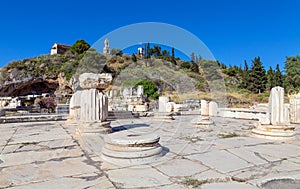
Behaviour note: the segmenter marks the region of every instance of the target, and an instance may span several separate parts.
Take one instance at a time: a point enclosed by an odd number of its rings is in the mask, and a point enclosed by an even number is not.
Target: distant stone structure
[[[120,89],[119,90],[113,89],[107,92],[107,94],[109,98],[109,111],[125,111],[140,112],[144,112],[148,111],[148,106],[146,102],[146,99],[144,95],[144,90],[142,85],[138,85],[140,86]]]
[[[105,55],[109,55],[110,53],[109,40],[107,39],[105,39],[104,43],[103,54]]]
[[[52,47],[51,48],[50,53],[51,55],[60,54],[64,54],[67,50],[71,48],[71,46],[69,45],[64,44],[54,43]]]
[[[139,47],[138,50],[138,54],[140,58],[143,58],[145,54],[145,49],[141,47]]]
[[[267,115],[266,113],[266,117],[262,117],[259,121],[259,122],[255,129],[252,130],[252,133],[256,136],[262,137],[264,138],[281,139],[285,139],[293,137],[295,134],[295,130],[294,132],[295,127],[290,125],[289,110],[289,105],[285,105],[284,102],[284,90],[283,88],[278,86],[271,89],[271,93],[269,99],[269,109]]]
[[[200,119],[197,123],[197,125],[211,125],[215,123],[210,119],[210,117],[209,112],[210,114],[209,107],[209,103],[205,100],[201,100],[201,115]]]
[[[212,101],[210,102],[209,103],[209,116],[216,117],[214,116],[218,116],[218,104],[216,102]]]
[[[174,102],[170,102],[170,98],[166,96],[160,96],[158,101],[159,105],[159,107],[158,112],[155,112],[154,114],[154,118],[161,119],[170,120],[174,120],[175,118],[173,117],[174,109]]]

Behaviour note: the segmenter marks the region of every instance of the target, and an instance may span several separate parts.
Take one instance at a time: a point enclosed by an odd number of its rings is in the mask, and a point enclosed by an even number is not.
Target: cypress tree
[[[257,58],[256,56],[252,62],[252,66],[250,71],[249,72],[248,89],[249,90],[255,93],[261,93],[265,91],[266,87],[267,80],[265,70],[263,66],[259,56]]]
[[[175,52],[174,48],[172,48],[172,52],[171,61],[173,64],[177,65],[177,63],[175,59],[175,54],[174,50]]]
[[[248,65],[246,60],[244,60],[244,68],[241,72],[240,77],[241,81],[239,87],[243,89],[247,89],[248,87],[249,76],[248,73],[249,75],[249,70]]]
[[[277,64],[276,67],[275,76],[274,81],[275,79],[275,85],[277,86],[281,86],[282,88],[283,82],[283,77],[279,67],[279,64]]]
[[[271,66],[270,66],[269,70],[267,72],[267,89],[271,90],[272,88],[276,86],[275,79],[275,75],[273,70]]]

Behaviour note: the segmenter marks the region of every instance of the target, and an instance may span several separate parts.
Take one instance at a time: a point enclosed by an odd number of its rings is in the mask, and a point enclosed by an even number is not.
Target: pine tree
[[[288,90],[292,89],[292,90],[300,87],[300,55],[296,56],[287,57],[285,63],[285,70],[286,74],[285,85],[287,89]]]
[[[247,89],[255,93],[261,93],[265,91],[266,87],[267,80],[265,70],[263,66],[259,56],[257,58],[256,56],[252,62],[252,66],[250,71],[249,69],[249,75],[248,86]]]

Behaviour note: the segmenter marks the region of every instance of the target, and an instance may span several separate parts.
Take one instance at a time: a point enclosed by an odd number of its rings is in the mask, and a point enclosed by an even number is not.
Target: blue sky
[[[203,0],[195,1],[189,0],[178,2],[171,0],[160,1],[156,0],[146,1],[137,0],[127,1],[110,0],[104,1],[54,0],[50,1],[30,0],[25,1],[9,0],[0,2],[0,17],[1,21],[0,38],[0,67],[6,65],[9,61],[32,57],[49,53],[51,45],[55,42],[72,44],[78,39],[83,39],[92,44],[102,36],[113,30],[126,25],[142,22],[162,22],[172,24],[190,31],[204,42],[213,54],[216,59],[228,65],[242,65],[245,59],[249,62],[259,55],[266,68],[279,64],[283,67],[286,56],[298,55],[300,51],[300,16],[298,9],[300,1],[294,0],[287,0],[283,1],[275,0]]]

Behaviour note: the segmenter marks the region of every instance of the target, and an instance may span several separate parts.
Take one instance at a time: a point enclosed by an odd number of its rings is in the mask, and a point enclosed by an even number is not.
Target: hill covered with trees
[[[245,61],[243,66],[227,66],[223,63],[217,61],[205,60],[198,56],[191,54],[191,61],[185,61],[175,56],[174,49],[170,52],[155,44],[152,49],[148,44],[147,54],[141,56],[138,54],[125,54],[119,49],[112,49],[110,55],[106,56],[99,53],[83,40],[78,40],[64,55],[45,55],[33,58],[12,62],[0,69],[0,96],[18,96],[36,93],[72,94],[72,77],[76,78],[80,73],[87,72],[100,73],[104,72],[108,73],[112,73],[114,80],[114,85],[119,86],[133,86],[139,83],[146,86],[156,84],[151,89],[158,88],[153,91],[158,94],[149,94],[152,98],[157,98],[159,93],[161,94],[165,93],[172,94],[175,90],[187,91],[198,91],[198,98],[211,98],[207,94],[211,92],[214,87],[218,90],[224,85],[226,93],[227,99],[230,103],[248,106],[254,102],[266,102],[271,88],[275,86],[283,86],[287,92],[292,93],[296,92],[300,90],[300,55],[294,56],[286,57],[284,71],[281,70],[278,64],[274,67],[265,68],[259,56],[254,58],[250,64]]]

